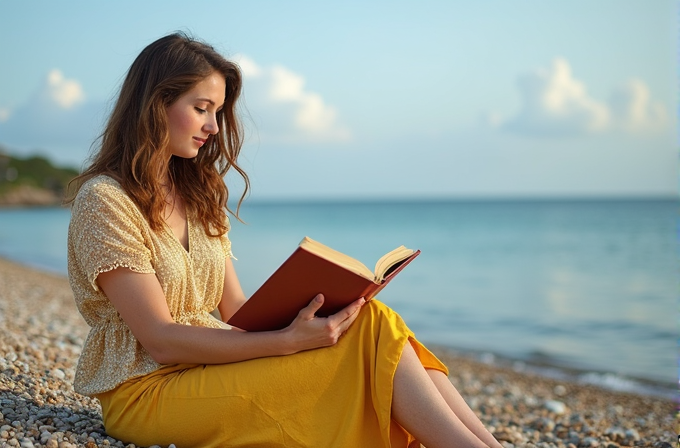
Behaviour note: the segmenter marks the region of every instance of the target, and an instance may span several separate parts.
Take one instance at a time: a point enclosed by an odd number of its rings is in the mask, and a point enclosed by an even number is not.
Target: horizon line
[[[484,203],[497,203],[504,202],[508,203],[572,202],[663,202],[680,201],[680,193],[675,194],[638,194],[594,195],[520,195],[512,196],[490,195],[429,195],[379,196],[368,197],[348,196],[304,197],[286,196],[276,197],[272,196],[256,197],[245,197],[243,206],[250,204],[258,205],[277,204],[345,204],[350,203],[354,204],[363,203],[367,204],[384,203],[412,203],[416,202],[429,203],[471,203],[475,202]],[[230,207],[237,204],[233,201],[229,201]]]

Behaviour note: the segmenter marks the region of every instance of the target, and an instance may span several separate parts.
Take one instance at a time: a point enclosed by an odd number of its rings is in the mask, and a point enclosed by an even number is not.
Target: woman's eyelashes
[[[203,114],[201,113],[205,113],[208,111],[205,109],[203,109],[199,107],[195,107],[195,109],[197,112]]]

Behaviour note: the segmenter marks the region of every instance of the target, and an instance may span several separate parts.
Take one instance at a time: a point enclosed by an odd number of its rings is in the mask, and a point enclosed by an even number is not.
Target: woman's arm
[[[284,355],[335,344],[339,338],[356,318],[364,300],[359,299],[335,315],[324,318],[313,316],[323,303],[323,296],[319,295],[305,308],[298,315],[290,326],[282,330],[267,332],[243,332],[177,324],[171,317],[163,291],[155,275],[138,273],[125,268],[118,268],[98,276],[98,284],[131,330],[133,334],[155,361],[161,364],[186,363],[205,364],[220,364],[270,356]],[[230,275],[235,275],[232,266]]]
[[[231,259],[227,257],[225,265],[224,285],[222,297],[218,307],[222,321],[227,322],[243,304],[246,300]]]

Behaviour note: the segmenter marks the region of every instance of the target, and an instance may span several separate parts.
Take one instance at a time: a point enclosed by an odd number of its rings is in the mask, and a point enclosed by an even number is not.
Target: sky
[[[678,189],[678,3],[667,0],[528,0],[362,1],[324,2],[302,1],[177,1],[55,2],[29,1],[0,3],[0,145],[14,155],[43,154],[62,165],[82,167],[111,107],[123,76],[138,53],[153,40],[180,29],[209,43],[241,66],[245,80],[240,108],[247,134],[240,161],[252,180],[252,199],[283,199],[676,197]],[[239,182],[228,180],[230,186],[238,190]]]

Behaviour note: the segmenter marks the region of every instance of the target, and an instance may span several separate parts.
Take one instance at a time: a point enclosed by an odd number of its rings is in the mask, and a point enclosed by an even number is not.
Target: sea
[[[239,213],[243,223],[232,217],[230,234],[237,272],[246,295],[252,294],[307,236],[358,259],[371,269],[381,256],[400,245],[421,250],[421,255],[385,288],[379,298],[398,312],[421,341],[512,369],[628,392],[676,399],[678,387],[678,299],[679,283],[678,218],[679,200],[394,200],[353,202],[246,202]],[[66,276],[66,242],[70,211],[63,208],[0,208],[0,257]]]

